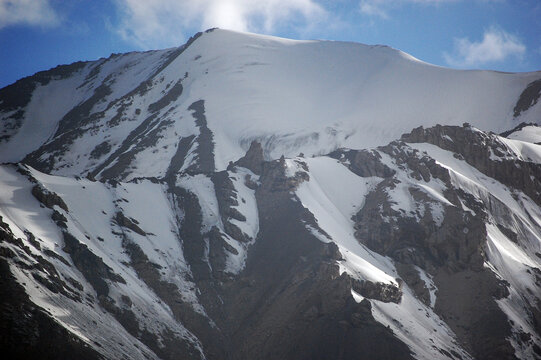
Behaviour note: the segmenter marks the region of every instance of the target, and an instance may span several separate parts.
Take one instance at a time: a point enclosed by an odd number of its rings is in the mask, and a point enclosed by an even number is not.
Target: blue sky
[[[352,41],[370,44],[385,44],[404,51],[424,61],[438,65],[457,68],[486,69],[516,72],[541,70],[541,0],[269,0],[265,1],[247,0],[0,0],[0,88],[21,78],[57,65],[106,57],[113,53],[179,46],[197,31],[215,27],[268,34],[297,39],[322,39]]]

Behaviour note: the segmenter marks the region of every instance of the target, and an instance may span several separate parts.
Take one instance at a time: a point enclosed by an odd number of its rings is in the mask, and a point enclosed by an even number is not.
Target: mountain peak
[[[4,124],[0,141],[0,161],[19,161],[25,158],[38,169],[67,175],[96,174],[117,163],[129,167],[152,169],[152,174],[164,174],[174,153],[185,151],[188,159],[196,148],[178,149],[191,136],[198,137],[201,129],[189,106],[203,99],[206,127],[211,135],[215,169],[224,170],[229,163],[242,157],[253,140],[261,144],[266,159],[276,159],[282,155],[293,156],[301,152],[308,156],[330,152],[340,147],[361,148],[383,145],[412,128],[442,123],[459,125],[466,121],[483,129],[501,132],[522,121],[535,122],[540,107],[534,104],[515,115],[513,110],[526,88],[540,78],[538,73],[508,74],[451,70],[431,66],[412,59],[402,52],[386,47],[327,41],[299,41],[211,28],[192,37],[183,47],[166,50],[126,54],[66,68],[65,74],[47,72],[25,80],[28,86],[16,85],[3,89],[0,94],[3,107],[0,116]],[[152,175],[138,171],[123,170],[118,174],[123,177]],[[142,166],[156,151],[163,160]],[[11,91],[24,100],[11,106]],[[21,138],[29,139],[23,147],[19,145]],[[72,158],[69,153],[77,153],[80,158]]]
[[[300,41],[222,30],[200,32],[179,48],[114,55],[106,59],[69,65],[42,72],[0,90],[0,228],[0,324],[0,347],[8,357],[57,357],[93,359],[345,359],[372,358],[414,359],[532,359],[541,354],[541,241],[541,216],[540,73],[511,74],[446,69],[425,64],[393,48],[332,41]]]

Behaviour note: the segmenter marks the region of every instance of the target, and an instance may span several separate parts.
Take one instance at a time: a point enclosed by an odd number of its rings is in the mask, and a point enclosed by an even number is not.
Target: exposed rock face
[[[0,332],[2,336],[0,340],[0,347],[4,356],[13,359],[35,358],[48,359],[54,359],[76,357],[80,359],[102,359],[103,357],[90,346],[53,320],[50,315],[30,301],[22,286],[18,284],[10,272],[8,264],[5,259],[0,258],[0,270],[2,274],[0,281],[2,287],[0,308],[1,319],[0,324]]]
[[[208,348],[220,355],[223,347],[222,335],[209,325],[204,317],[193,309],[182,297],[178,288],[175,284],[161,280],[160,272],[161,266],[151,262],[138,245],[125,239],[124,246],[130,257],[132,266],[138,275],[169,307],[178,321],[189,324],[196,334],[207,344]],[[130,314],[130,318],[133,323],[131,331],[136,336],[141,338],[160,358],[169,359],[193,359],[199,357],[198,350],[189,342],[170,331],[160,335],[164,338],[159,341],[157,336],[146,329],[140,329],[141,325],[137,323],[137,319],[130,310],[121,312],[116,309],[116,316],[124,316],[125,313]]]
[[[352,281],[352,289],[364,297],[370,299],[372,299],[388,303],[389,302],[400,303],[402,295],[399,289],[395,286],[387,284],[381,283],[374,283],[370,281],[365,280],[363,281]]]
[[[122,212],[117,212],[114,218],[114,219],[119,226],[129,229],[140,235],[145,236],[146,234],[137,224],[137,220],[126,218]]]
[[[27,258],[32,256],[31,250],[16,239],[6,223],[0,218],[0,244],[10,243],[16,246],[18,253],[5,246],[0,247],[0,307],[0,347],[5,357],[14,359],[33,358],[53,359],[74,357],[85,359],[101,359],[104,358],[88,344],[56,322],[47,311],[35,305],[29,298],[23,286],[17,282],[10,269],[9,260],[22,256]],[[54,265],[40,257],[36,257],[37,262],[33,266],[33,277],[53,292],[73,297],[78,301],[77,294],[81,289],[73,289],[62,281],[56,271]]]
[[[292,176],[287,176],[286,171],[286,164],[283,156],[278,160],[267,162],[264,164],[261,177],[261,186],[262,190],[271,192],[292,191],[296,189],[301,182],[309,180],[309,176],[307,172],[303,171],[298,171]]]
[[[63,209],[63,210],[68,211],[67,205],[64,202],[57,194],[50,192],[39,185],[35,185],[32,189],[32,194],[36,199],[49,208],[53,208],[54,205],[56,205]]]
[[[0,89],[0,101],[4,110],[12,113],[0,131],[0,142],[8,140],[22,125],[22,118],[24,117],[26,105],[30,102],[33,90],[40,85],[45,85],[54,80],[68,78],[85,67],[89,63],[81,62],[77,62],[70,65],[60,65],[51,70],[39,72],[33,75],[20,80],[10,86]]]
[[[195,119],[195,124],[199,129],[200,133],[196,140],[198,145],[196,150],[197,158],[197,162],[195,162],[193,170],[188,170],[197,173],[209,173],[213,172],[215,168],[214,157],[214,150],[213,135],[207,125],[205,114],[204,100],[200,100],[191,104],[188,108],[188,110],[193,111],[193,116]]]
[[[125,280],[120,276],[114,273],[107,265],[103,263],[102,259],[98,257],[90,251],[86,245],[82,244],[72,235],[65,231],[63,235],[65,243],[63,250],[68,254],[69,254],[76,268],[80,271],[95,290],[98,297],[102,296],[106,297],[109,293],[109,287],[106,280],[108,280],[125,283]]]
[[[485,267],[487,246],[486,221],[514,223],[505,209],[507,205],[491,195],[485,200],[472,196],[456,186],[449,176],[449,171],[438,164],[428,155],[420,154],[403,142],[397,142],[376,150],[391,157],[393,164],[406,173],[413,180],[428,182],[435,178],[445,184],[444,194],[449,203],[443,208],[443,218],[436,225],[430,205],[435,200],[412,185],[405,188],[414,201],[421,207],[417,212],[408,214],[397,208],[389,195],[402,181],[388,171],[383,175],[387,175],[366,198],[365,205],[354,218],[357,238],[378,253],[386,254],[395,259],[399,273],[422,301],[429,303],[426,285],[421,283],[411,264],[432,274],[438,295],[434,309],[455,332],[466,348],[475,358],[483,359],[500,358],[515,358],[513,347],[506,340],[511,334],[511,326],[495,301],[509,296],[508,284]],[[471,129],[468,125],[462,128],[437,126],[429,129],[418,128],[400,139],[410,143],[429,143],[451,152],[485,174],[528,195],[539,204],[539,165],[535,163],[510,160],[512,154],[496,136]],[[352,160],[366,155],[352,156],[351,151],[346,155],[334,153],[334,157],[348,161],[351,168],[366,176],[374,175],[377,168],[382,169],[384,164],[374,165],[372,155],[362,171]],[[517,233],[497,223],[499,230],[512,241],[517,243]],[[535,313],[538,306],[526,303],[530,313]],[[536,296],[539,300],[540,291],[538,287]],[[494,159],[493,153],[502,158]]]
[[[526,111],[537,103],[541,94],[541,80],[536,80],[528,85],[526,89],[522,92],[514,108],[514,116],[517,117],[523,112]]]
[[[328,155],[332,157],[348,163],[348,166],[351,171],[360,176],[365,177],[375,176],[383,178],[391,177],[395,172],[381,162],[381,156],[378,152],[365,150],[359,151],[341,149],[333,152]]]
[[[438,271],[434,279],[438,287],[438,297],[435,310],[451,327],[465,346],[476,359],[516,359],[514,349],[506,339],[511,335],[511,327],[505,315],[498,306],[495,300],[507,297],[509,293],[505,285],[489,271],[483,270],[478,272],[467,270],[452,273],[442,269]],[[454,296],[454,301],[449,300]]]
[[[370,151],[340,149],[329,155],[358,177],[377,180],[364,197],[363,205],[354,214],[352,232],[359,243],[394,263],[396,283],[381,282],[340,270],[348,261],[347,251],[337,246],[320,221],[295,195],[319,177],[310,167],[311,161],[301,158],[263,161],[261,147],[254,142],[245,156],[224,171],[207,174],[201,171],[176,174],[169,171],[163,179],[151,179],[154,186],[165,188],[179,224],[177,237],[190,270],[181,281],[165,277],[169,264],[156,262],[154,255],[138,239],[153,239],[156,235],[143,223],[121,207],[131,201],[121,196],[127,185],[113,180],[104,184],[118,196],[112,213],[101,212],[111,227],[111,239],[98,238],[98,243],[117,242],[128,258],[123,264],[171,310],[172,320],[185,327],[185,335],[165,323],[157,333],[140,314],[137,293],[124,292],[123,286],[134,286],[129,274],[107,264],[89,239],[72,234],[78,209],[46,186],[32,170],[23,166],[16,169],[28,182],[28,190],[61,230],[64,256],[44,245],[42,240],[28,232],[25,239],[16,239],[3,221],[4,236],[0,253],[7,275],[13,266],[24,269],[39,286],[74,303],[96,304],[145,348],[144,353],[164,359],[183,358],[231,359],[316,358],[353,359],[364,353],[368,358],[408,359],[417,356],[407,336],[400,335],[403,318],[381,323],[381,305],[401,307],[412,299],[451,331],[457,344],[449,348],[434,346],[438,354],[457,358],[516,359],[517,347],[529,354],[538,354],[541,273],[536,267],[525,268],[535,287],[518,304],[528,315],[529,329],[517,325],[502,308],[502,302],[511,300],[519,287],[513,278],[505,279],[485,264],[493,262],[494,230],[520,248],[530,247],[531,232],[496,194],[481,193],[462,187],[451,170],[424,150],[429,145],[454,154],[453,161],[460,161],[504,184],[512,184],[514,193],[537,194],[536,164],[517,160],[524,182],[515,182],[516,173],[506,172],[506,162],[513,163],[498,137],[467,128],[439,127],[416,130],[393,143]],[[239,187],[237,178],[254,193],[259,221],[257,239],[245,234],[250,215],[242,211],[248,193]],[[72,344],[71,351],[94,356],[91,350],[66,333],[57,339]],[[202,195],[198,189],[181,185],[191,178],[211,184],[212,194]],[[12,312],[2,315],[9,328],[19,321]],[[40,346],[44,335],[37,335],[29,347],[52,353]],[[76,279],[65,274],[73,266],[83,276]],[[218,218],[210,223],[208,211],[215,206]],[[186,295],[186,286],[198,289],[196,298]],[[231,261],[244,261],[244,265],[233,273]],[[429,185],[441,193],[440,198],[426,190]],[[500,153],[504,160],[494,159],[495,148]],[[37,324],[49,321],[44,312]],[[143,180],[136,180],[129,186],[139,186]],[[38,265],[26,265],[32,258]]]
[[[234,186],[229,176],[227,171],[223,171],[214,174],[212,178],[215,187],[216,195],[221,216],[221,219],[224,225],[224,229],[227,234],[233,238],[239,241],[245,242],[249,241],[248,236],[241,231],[238,226],[237,226],[228,220],[233,219],[240,221],[246,221],[246,217],[235,208],[239,204]]]
[[[541,164],[516,158],[512,150],[495,135],[482,132],[473,128],[467,124],[462,127],[438,126],[428,129],[421,128],[414,129],[411,133],[403,135],[401,140],[413,143],[429,143],[452,152],[483,173],[512,188],[519,189],[532,198],[539,204],[541,200],[539,192],[541,186],[539,182],[541,178]]]
[[[255,174],[259,175],[261,174],[264,160],[263,152],[263,148],[259,142],[253,141],[245,155],[236,162],[235,161],[235,165],[246,168],[250,170]]]
[[[440,226],[435,226],[429,207],[425,208],[425,215],[419,221],[414,217],[403,216],[391,207],[386,197],[386,188],[383,182],[374,193],[369,194],[364,207],[356,216],[356,236],[373,250],[389,255],[403,263],[410,263],[425,268],[435,266],[443,266],[454,269],[471,268],[479,269],[483,266],[482,247],[486,238],[486,233],[482,214],[475,216],[468,215],[451,207],[445,209],[444,220]],[[430,202],[425,194],[416,192],[412,189],[413,196],[424,197],[425,201]],[[375,231],[370,229],[379,229]]]
[[[357,304],[350,295],[352,280],[344,274],[340,276],[335,260],[341,256],[333,243],[325,244],[318,241],[306,231],[299,218],[304,212],[297,202],[292,202],[288,193],[289,187],[276,187],[276,177],[268,175],[279,173],[280,161],[274,165],[266,164],[267,174],[261,177],[262,184],[257,193],[260,216],[264,220],[257,240],[253,247],[241,280],[227,285],[225,309],[227,329],[231,334],[232,348],[236,349],[233,359],[305,358],[316,359],[353,359],[362,354],[367,357],[408,359],[412,357],[406,346],[394,338],[391,331],[375,321],[370,312],[370,302]]]

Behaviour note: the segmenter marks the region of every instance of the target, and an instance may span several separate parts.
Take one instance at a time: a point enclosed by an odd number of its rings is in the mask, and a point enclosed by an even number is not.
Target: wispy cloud
[[[435,6],[448,3],[455,3],[467,1],[471,1],[473,0],[360,0],[359,7],[361,13],[368,16],[389,19],[391,12],[407,4],[413,4],[429,6]],[[488,3],[498,3],[506,0],[474,0],[474,1]]]
[[[14,25],[48,26],[54,26],[60,24],[60,18],[51,5],[49,0],[0,0],[0,29]]]
[[[120,13],[120,22],[116,28],[123,38],[136,43],[144,48],[178,45],[184,40],[185,33],[212,27],[243,31],[266,32],[272,32],[278,24],[289,21],[293,21],[307,28],[327,15],[326,11],[313,0],[268,0],[264,2],[252,0],[116,0]]]
[[[361,13],[369,16],[378,17],[385,19],[389,18],[386,7],[385,5],[386,1],[368,0],[363,0],[360,4],[360,9]]]
[[[367,16],[378,17],[385,19],[389,19],[391,11],[400,7],[406,4],[434,5],[457,2],[462,0],[361,0],[359,6],[360,12]],[[492,1],[490,0],[483,0],[486,1]]]
[[[477,42],[473,42],[466,38],[459,38],[454,40],[454,54],[443,53],[445,61],[451,66],[458,67],[469,67],[483,65],[487,63],[503,61],[510,57],[515,57],[520,58],[526,53],[526,47],[520,39],[496,27],[492,27],[485,31],[483,37],[482,41]]]

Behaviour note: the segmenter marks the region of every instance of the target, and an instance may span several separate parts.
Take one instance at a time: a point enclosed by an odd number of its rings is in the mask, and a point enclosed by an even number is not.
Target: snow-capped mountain
[[[541,72],[517,74],[454,70],[429,65],[390,47],[326,41],[297,41],[216,29],[197,34],[181,47],[166,50],[112,55],[108,59],[62,66],[30,76],[0,90],[0,349],[16,358],[155,359],[541,359],[541,144]]]

